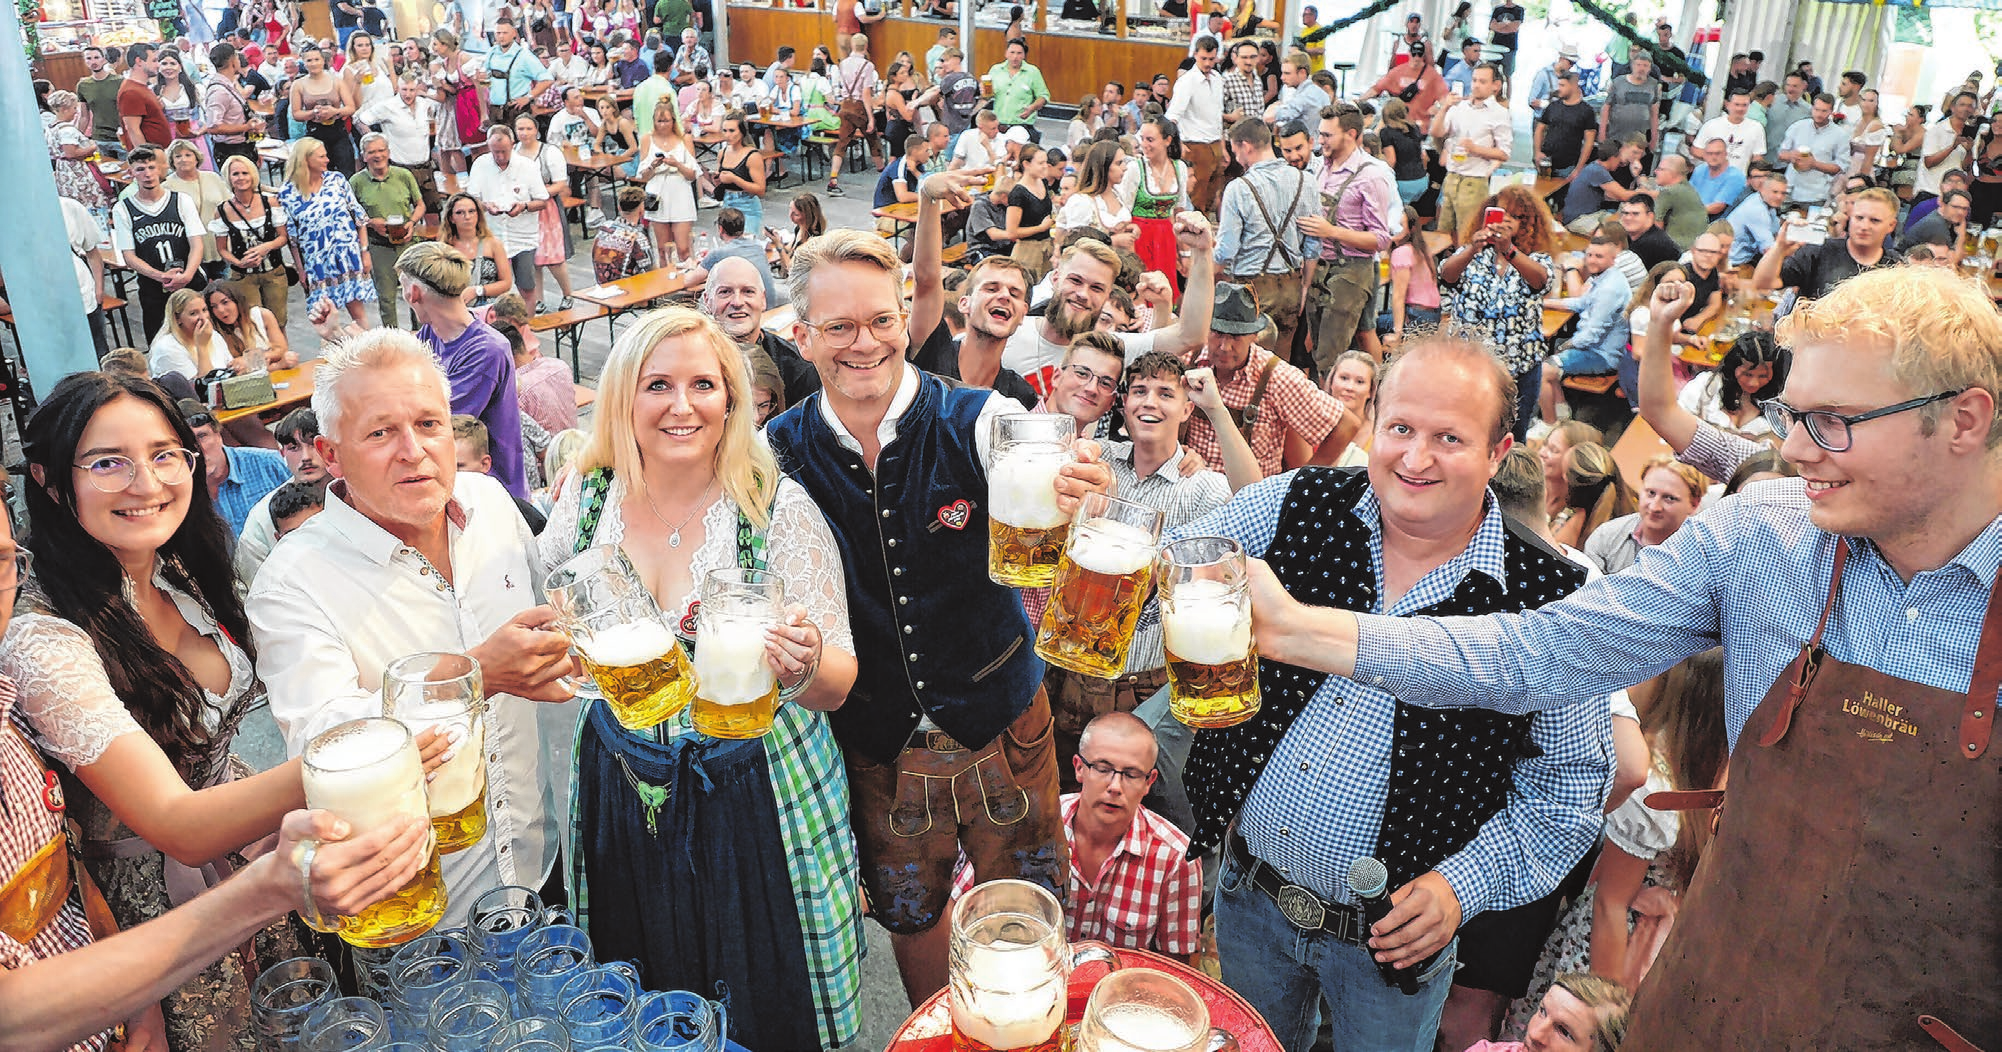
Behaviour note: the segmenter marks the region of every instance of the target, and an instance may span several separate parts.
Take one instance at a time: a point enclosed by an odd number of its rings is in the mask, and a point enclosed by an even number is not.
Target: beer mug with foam
[[[783,580],[769,571],[731,567],[708,572],[701,583],[694,665],[698,682],[691,722],[699,733],[730,740],[760,737],[771,729],[776,713],[779,685],[766,657],[766,630],[782,622],[784,598]]]
[[[1076,420],[1065,413],[1022,413],[999,416],[993,422],[993,458],[988,472],[990,540],[989,575],[992,580],[1007,587],[1038,588],[1051,586],[1070,526],[1070,517],[1059,509],[1054,483],[1061,468],[1071,462]]]
[[[400,721],[382,716],[345,722],[314,737],[304,749],[302,780],[308,808],[327,810],[347,823],[355,837],[402,817],[429,818],[423,767],[411,732]],[[405,942],[432,928],[444,914],[448,901],[437,850],[433,849],[424,868],[398,891],[352,916],[323,917],[309,907],[308,923],[360,947],[379,947]]]
[[[1068,1003],[1067,984],[1073,964],[1062,908],[1049,890],[1028,881],[1006,879],[985,882],[953,902],[949,935],[948,1001],[954,1052],[997,1052],[1056,1049]]]
[[[1186,725],[1197,728],[1222,728],[1244,722],[1257,713],[1260,703],[1257,657],[1252,637],[1251,599],[1243,549],[1235,540],[1223,537],[1194,537],[1169,544],[1162,551],[1158,568],[1160,614],[1172,713]]]
[[[620,725],[630,730],[652,728],[686,708],[694,694],[694,675],[665,615],[617,546],[600,546],[581,552],[551,572],[544,585],[549,601],[560,613],[564,629],[570,632],[581,660]]]
[[[1184,981],[1164,971],[1137,967],[1118,970],[1105,977],[1094,987],[1075,1033],[1075,1052],[1199,1052],[1212,1047],[1227,1047],[1231,1035],[1212,1029],[1207,1006],[1199,994]]]
[[[437,769],[426,787],[430,812],[440,854],[451,853],[470,847],[482,838],[487,827],[484,725],[485,697],[480,665],[467,655],[449,652],[421,652],[395,660],[385,670],[381,687],[385,714],[400,721],[415,735],[434,728],[458,734],[454,756]]]
[[[1048,663],[1099,679],[1116,679],[1124,669],[1137,620],[1148,594],[1164,514],[1155,508],[1093,492],[1081,500],[1037,634],[1036,651]]]

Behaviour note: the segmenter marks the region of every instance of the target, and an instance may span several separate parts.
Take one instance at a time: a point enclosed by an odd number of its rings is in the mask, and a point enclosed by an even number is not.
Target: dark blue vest
[[[829,717],[840,745],[882,763],[894,762],[923,714],[967,747],[981,748],[1027,710],[1044,673],[1018,593],[988,579],[987,481],[974,438],[980,412],[992,391],[957,387],[920,372],[917,397],[897,422],[897,438],[880,452],[873,476],[859,454],[846,449],[823,417],[818,391],[770,422],[768,436],[783,469],[808,491],[829,522],[841,551],[858,662],[858,678],[847,702]]]

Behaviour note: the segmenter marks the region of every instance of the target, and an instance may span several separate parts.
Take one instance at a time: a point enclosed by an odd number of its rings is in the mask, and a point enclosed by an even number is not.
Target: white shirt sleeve
[[[259,643],[258,671],[268,691],[270,711],[285,738],[289,755],[298,756],[312,736],[348,720],[381,715],[382,703],[378,692],[361,687],[354,654],[333,629],[337,619],[315,598],[281,573],[265,579],[260,572],[249,593],[246,610]]]
[[[191,355],[175,337],[170,327],[164,325],[161,332],[156,335],[149,348],[149,370],[154,377],[176,372],[191,380],[197,379],[200,375]]]

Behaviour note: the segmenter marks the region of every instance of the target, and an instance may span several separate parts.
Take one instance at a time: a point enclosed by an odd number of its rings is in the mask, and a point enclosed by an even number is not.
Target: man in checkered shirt
[[[1255,341],[1269,323],[1248,287],[1226,282],[1217,284],[1209,337],[1195,364],[1210,366],[1225,406],[1255,453],[1263,477],[1303,463],[1332,464],[1358,435],[1360,421],[1344,411],[1340,402],[1313,384],[1299,369],[1277,358]],[[1198,414],[1190,420],[1187,445],[1209,465],[1225,465],[1224,452],[1206,414]]]

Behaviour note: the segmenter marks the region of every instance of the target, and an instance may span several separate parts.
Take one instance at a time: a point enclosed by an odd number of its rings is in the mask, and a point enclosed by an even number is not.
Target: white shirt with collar
[[[506,490],[489,476],[459,472],[447,512],[453,581],[447,585],[429,561],[347,503],[344,481],[329,486],[324,511],[276,544],[251,585],[246,609],[259,644],[258,671],[268,690],[271,711],[294,757],[314,735],[348,720],[383,714],[379,688],[388,663],[422,650],[465,651],[480,643],[515,615],[539,603],[541,570],[532,535]],[[549,705],[498,693],[489,699],[486,720],[488,834],[476,844],[442,859],[451,902],[442,925],[463,924],[477,895],[504,884],[539,886],[548,874],[559,840],[559,817],[568,815],[567,785],[577,702]]]
[[[1222,140],[1223,90],[1221,76],[1214,71],[1206,75],[1193,66],[1181,73],[1172,90],[1167,117],[1176,123],[1182,139],[1186,143],[1203,144]]]
[[[897,423],[914,402],[918,393],[919,373],[916,367],[906,363],[891,403],[877,429],[878,448],[885,448],[897,438]],[[975,441],[977,453],[984,468],[992,466],[992,420],[1000,416],[1022,412],[1020,404],[1013,399],[995,392],[989,392],[989,396],[982,408],[975,426]],[[836,414],[823,395],[819,402],[819,410],[824,420],[833,430],[840,445],[851,452],[860,453],[863,447]]]
[[[1484,102],[1469,99],[1453,107],[1446,115],[1446,146],[1444,150],[1447,170],[1451,173],[1469,177],[1486,178],[1499,168],[1504,160],[1481,157],[1469,152],[1464,160],[1455,162],[1451,157],[1460,139],[1471,139],[1478,147],[1498,149],[1506,156],[1512,149],[1513,128],[1510,110],[1495,99]]]
[[[437,111],[437,102],[419,95],[414,106],[404,104],[400,96],[392,94],[363,109],[357,116],[365,123],[375,125],[388,142],[391,162],[400,166],[409,167],[427,164],[431,160],[430,142]]]

